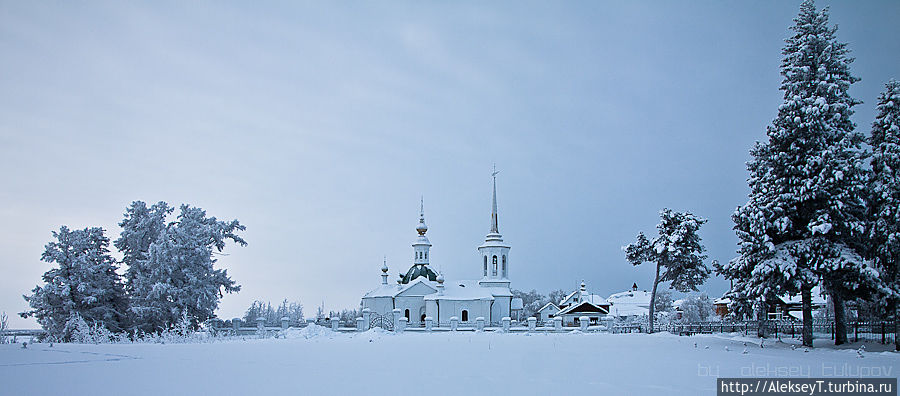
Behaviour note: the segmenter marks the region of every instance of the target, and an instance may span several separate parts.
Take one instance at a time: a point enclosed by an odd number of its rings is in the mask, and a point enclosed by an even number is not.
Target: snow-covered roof
[[[378,288],[366,293],[362,298],[395,297],[418,285],[423,284],[434,291],[424,294],[424,300],[492,300],[496,297],[512,297],[509,287],[495,287],[497,286],[486,287],[479,285],[478,280],[466,280],[453,282],[449,281],[444,281],[444,291],[442,295],[438,293],[438,282],[428,280],[425,276],[421,276],[412,281],[399,287],[396,285],[382,285]]]
[[[396,285],[381,285],[380,287],[365,294],[362,298],[373,297],[395,297],[405,291],[421,283],[425,284],[431,288],[436,290],[437,282],[431,281],[424,277],[420,276],[407,284],[403,284],[400,288]]]
[[[721,297],[723,298],[718,298],[714,300],[714,304],[729,304],[733,301],[730,298],[726,297]]]
[[[815,305],[826,305],[826,299],[822,295],[820,288],[817,286],[811,290],[812,304]],[[798,305],[802,303],[802,298],[800,294],[792,296],[779,296],[779,299],[783,301],[786,304],[798,304]]]
[[[558,306],[552,302],[549,302],[536,311],[537,312],[542,312],[546,309],[550,308],[552,313],[553,312],[557,312],[560,310]]]
[[[600,295],[590,294],[585,293],[581,297],[581,301],[587,301],[596,304],[606,304],[606,299]],[[580,291],[574,291],[561,300],[556,306],[560,306],[571,305],[573,298],[577,296]]]
[[[649,315],[649,311],[651,292],[637,290],[639,291],[628,290],[623,292],[613,294],[605,300],[610,304],[609,314],[613,316],[634,316]]]
[[[444,283],[445,288],[443,294],[435,293],[424,296],[424,300],[493,300],[495,296],[511,296],[509,289],[501,287],[481,287],[476,280],[465,280],[453,282],[448,281]]]

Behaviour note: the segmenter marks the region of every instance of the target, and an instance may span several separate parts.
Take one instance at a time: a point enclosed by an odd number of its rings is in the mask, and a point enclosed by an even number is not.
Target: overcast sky
[[[300,300],[310,315],[323,300],[327,309],[353,308],[379,282],[382,257],[386,256],[393,278],[411,266],[419,200],[423,194],[434,265],[450,280],[478,278],[480,270],[476,249],[489,229],[491,165],[497,163],[500,230],[509,245],[512,288],[546,292],[559,288],[573,290],[583,278],[592,292],[604,295],[652,282],[652,267],[627,264],[621,250],[640,230],[654,234],[660,208],[686,209],[710,220],[701,231],[711,259],[731,260],[736,248],[730,215],[747,197],[745,160],[754,141],[762,139],[781,102],[780,51],[800,1],[570,2],[200,2],[0,2],[0,310],[12,315],[28,308],[20,295],[30,292],[50,265],[38,259],[57,227],[103,226],[114,240],[125,208],[132,200],[194,204],[223,219],[238,219],[247,226],[248,247],[229,246],[218,262],[244,289],[221,300],[220,318],[240,316],[252,300]],[[850,92],[863,102],[853,120],[868,134],[876,97],[888,79],[900,77],[900,1],[831,2],[831,19],[857,59],[851,70],[862,79]],[[727,282],[714,277],[703,288],[714,296],[726,291]],[[15,317],[13,327],[36,327],[36,322]]]

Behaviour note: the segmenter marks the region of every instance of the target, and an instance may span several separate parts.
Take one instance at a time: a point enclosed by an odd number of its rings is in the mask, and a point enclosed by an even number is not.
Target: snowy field
[[[855,347],[839,350],[822,347],[806,352],[789,344],[768,342],[762,349],[755,340],[734,335],[681,337],[668,334],[503,334],[466,332],[394,334],[374,331],[340,334],[321,329],[293,331],[287,339],[248,339],[189,344],[55,344],[34,344],[25,349],[15,345],[0,345],[0,395],[166,395],[173,394],[396,395],[419,394],[449,395],[480,394],[550,395],[561,392],[590,395],[715,395],[715,377],[773,376],[883,376],[896,377],[900,366],[900,353],[875,351],[875,343],[860,358]],[[817,340],[824,345],[830,340]]]

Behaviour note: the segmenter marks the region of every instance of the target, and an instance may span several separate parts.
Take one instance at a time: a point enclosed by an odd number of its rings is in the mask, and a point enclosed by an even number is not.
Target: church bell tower
[[[508,287],[510,282],[509,279],[509,272],[510,266],[508,254],[510,247],[503,242],[502,236],[499,232],[497,198],[496,177],[499,172],[494,168],[492,175],[493,182],[492,205],[490,231],[486,236],[485,241],[478,249],[480,260],[480,272],[483,276],[479,282],[480,285],[490,287]]]

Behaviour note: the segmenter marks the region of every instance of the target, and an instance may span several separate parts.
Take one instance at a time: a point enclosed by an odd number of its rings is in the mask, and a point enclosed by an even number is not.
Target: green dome
[[[425,277],[431,281],[436,281],[437,275],[433,270],[426,265],[421,264],[417,264],[412,266],[406,274],[402,278],[401,283],[406,284],[415,279],[421,276]]]

